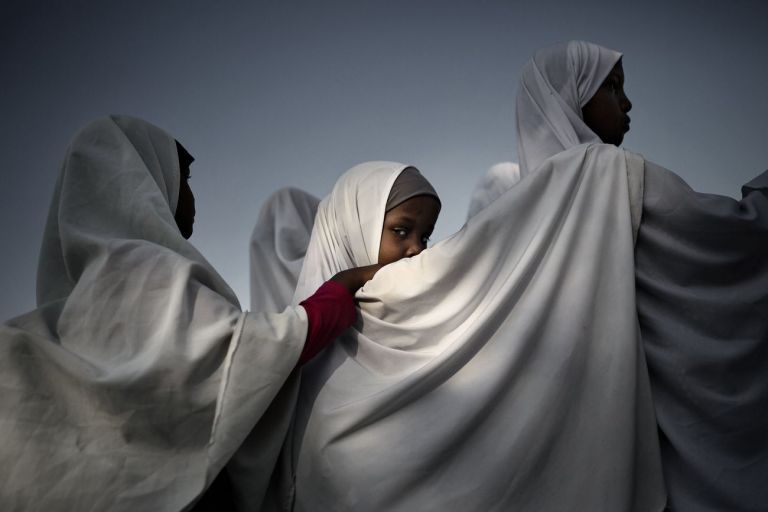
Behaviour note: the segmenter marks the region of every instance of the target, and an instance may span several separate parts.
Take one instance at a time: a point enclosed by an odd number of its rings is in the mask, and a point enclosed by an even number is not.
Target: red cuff
[[[354,323],[356,316],[355,306],[353,297],[346,287],[335,281],[327,281],[310,297],[300,303],[306,311],[308,319],[308,327],[307,338],[302,352],[300,356],[298,364],[302,365],[311,359]]]

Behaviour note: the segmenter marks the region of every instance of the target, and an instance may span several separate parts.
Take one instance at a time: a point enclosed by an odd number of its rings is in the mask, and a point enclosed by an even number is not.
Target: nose
[[[405,257],[412,257],[417,255],[421,253],[424,248],[419,240],[411,240],[408,245],[405,255]]]
[[[632,103],[626,95],[627,94],[623,94],[622,100],[622,104],[621,106],[624,113],[629,112],[632,108]]]

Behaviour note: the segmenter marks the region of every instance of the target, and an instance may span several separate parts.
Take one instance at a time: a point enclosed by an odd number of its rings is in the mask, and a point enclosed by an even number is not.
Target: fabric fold
[[[76,135],[67,152],[50,208],[39,263],[37,309],[0,326],[0,428],[0,459],[5,473],[0,485],[0,507],[4,510],[183,510],[199,496],[255,423],[295,366],[306,334],[306,319],[300,310],[261,316],[241,313],[235,294],[199,252],[181,234],[174,218],[181,178],[175,139],[159,128],[136,118],[114,116],[94,121]]]
[[[665,501],[655,423],[645,362],[639,341],[634,295],[632,210],[627,159],[622,150],[600,144],[577,146],[551,158],[467,222],[460,232],[415,256],[386,266],[357,293],[361,311],[359,323],[303,371],[293,442],[296,510],[655,510],[662,510]],[[332,242],[355,244],[378,238],[381,229],[335,201],[339,197],[353,197],[363,185],[386,196],[387,176],[369,175],[367,180],[337,182],[349,191],[322,200],[302,274],[327,278],[325,249],[350,254]],[[350,257],[349,265],[365,263]]]

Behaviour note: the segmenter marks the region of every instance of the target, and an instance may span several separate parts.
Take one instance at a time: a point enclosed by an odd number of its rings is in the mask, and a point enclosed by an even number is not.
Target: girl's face
[[[385,216],[383,226],[378,257],[378,263],[383,265],[416,255],[426,248],[438,217],[441,205],[435,197],[428,195],[420,195],[409,199],[387,212]]]
[[[588,127],[597,134],[604,143],[618,146],[622,143],[625,133],[630,130],[630,118],[626,113],[632,109],[632,104],[624,92],[624,74],[621,60],[613,68],[596,93],[582,109],[583,120]]]
[[[177,149],[180,167],[180,185],[178,201],[175,213],[175,220],[182,235],[185,239],[189,239],[193,232],[193,228],[195,213],[195,199],[189,184],[190,174],[190,165],[194,159],[178,144]]]

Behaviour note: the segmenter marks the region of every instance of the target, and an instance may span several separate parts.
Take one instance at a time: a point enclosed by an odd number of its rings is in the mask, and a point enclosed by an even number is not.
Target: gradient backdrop
[[[196,156],[191,184],[198,198],[194,242],[232,286],[248,308],[248,240],[262,202],[274,189],[291,184],[321,196],[328,192],[339,174],[360,161],[382,159],[409,162],[419,167],[442,195],[444,207],[434,240],[450,235],[463,224],[472,187],[491,164],[515,159],[514,102],[518,71],[536,48],[557,41],[581,38],[623,51],[628,94],[634,104],[632,126],[624,145],[680,174],[697,190],[738,196],[741,184],[768,167],[768,2],[764,0],[677,0],[633,2],[563,1],[426,1],[282,2],[0,0],[0,321],[33,308],[37,257],[51,193],[66,146],[75,131],[90,120],[113,112],[140,116],[168,130]]]

